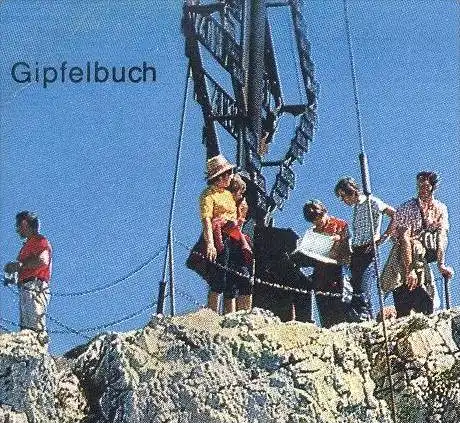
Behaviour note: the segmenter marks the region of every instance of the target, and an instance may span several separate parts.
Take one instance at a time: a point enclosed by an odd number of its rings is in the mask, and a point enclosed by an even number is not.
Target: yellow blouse
[[[226,189],[219,188],[214,186],[208,186],[202,193],[200,197],[200,216],[201,220],[208,218],[212,219],[217,218],[222,218],[226,220],[237,221],[237,209],[235,201],[231,193]]]

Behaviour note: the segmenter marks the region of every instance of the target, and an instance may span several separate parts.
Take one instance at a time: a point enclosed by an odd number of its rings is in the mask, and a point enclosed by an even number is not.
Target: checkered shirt
[[[371,222],[369,218],[369,208],[365,195],[360,195],[358,202],[353,208],[352,227],[353,234],[352,239],[352,246],[362,246],[372,242],[372,229]],[[372,220],[375,234],[380,234],[382,218],[382,212],[389,207],[388,205],[378,198],[373,196],[369,196],[372,214]]]

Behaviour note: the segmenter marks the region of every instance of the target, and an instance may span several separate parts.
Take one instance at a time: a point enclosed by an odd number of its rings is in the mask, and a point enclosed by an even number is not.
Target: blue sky
[[[88,328],[116,321],[144,309],[140,315],[108,329],[125,330],[142,326],[148,319],[150,311],[145,309],[156,299],[162,272],[163,253],[157,256],[165,244],[186,68],[180,24],[181,1],[34,1],[4,0],[0,5],[0,22],[2,29],[0,69],[0,202],[0,261],[4,263],[14,258],[21,244],[14,230],[14,215],[23,208],[38,211],[42,221],[42,231],[54,245],[54,271],[52,288],[55,293],[81,292],[112,284],[125,276],[134,274],[109,289],[74,297],[53,297],[49,315],[72,328]],[[433,169],[441,173],[441,185],[436,195],[449,207],[451,230],[447,261],[460,273],[459,192],[460,172],[457,165],[460,157],[458,81],[459,45],[457,34],[458,4],[453,0],[383,0],[349,0],[349,5],[364,133],[374,194],[395,207],[415,194],[415,174],[422,169]],[[348,219],[352,213],[332,194],[336,180],[347,174],[360,179],[358,159],[359,146],[341,0],[315,0],[306,3],[305,13],[320,92],[318,103],[318,125],[314,143],[303,164],[295,164],[297,184],[282,212],[275,214],[276,225],[303,232],[306,226],[301,211],[304,201],[317,197],[326,203],[331,214]],[[201,108],[188,98],[174,225],[175,240],[187,246],[193,245],[199,233],[197,198],[204,185],[205,154],[201,142]],[[156,67],[157,81],[152,83],[54,83],[45,88],[40,83],[20,84],[11,79],[11,66],[18,61],[57,67],[65,60],[70,65],[84,67],[88,61],[113,66],[136,66],[145,61]],[[205,302],[206,285],[183,265],[188,251],[178,242],[175,246],[176,311],[192,310]],[[280,32],[289,28],[283,20],[274,17],[276,38],[280,44],[279,65],[285,75],[287,94],[294,74],[288,56],[290,40]],[[0,288],[0,317],[17,322],[17,299],[12,291]],[[51,350],[59,354],[86,339],[76,334],[53,334]],[[460,305],[458,275],[452,280],[453,303]],[[286,147],[290,139],[279,137],[273,146],[272,155]],[[55,322],[50,322],[50,329],[63,330]]]

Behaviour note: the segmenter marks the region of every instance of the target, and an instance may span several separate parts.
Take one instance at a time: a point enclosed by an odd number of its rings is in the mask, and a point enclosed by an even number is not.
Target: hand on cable
[[[12,262],[8,262],[4,267],[4,272],[9,273],[13,273],[19,271],[19,270],[21,266],[20,262],[14,261]]]
[[[214,262],[217,256],[217,251],[214,245],[210,244],[208,244],[206,248],[206,256],[209,261]]]
[[[418,285],[418,278],[415,270],[413,269],[406,277],[406,284],[407,286],[410,291],[414,290]]]
[[[444,278],[450,279],[453,277],[454,273],[454,272],[453,268],[444,264],[441,264],[437,267]]]
[[[364,252],[367,254],[372,252],[374,250],[374,246],[373,243],[370,243],[366,248]]]
[[[383,235],[381,236],[376,236],[376,238],[375,242],[377,247],[378,247],[383,244],[387,240],[387,236]]]

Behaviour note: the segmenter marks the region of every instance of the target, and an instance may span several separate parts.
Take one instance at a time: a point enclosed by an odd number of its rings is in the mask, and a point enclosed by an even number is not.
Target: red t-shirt
[[[41,265],[35,268],[29,269],[21,268],[19,272],[19,282],[32,278],[36,278],[45,281],[49,281],[51,276],[52,266],[52,247],[48,240],[43,235],[36,235],[27,239],[20,251],[17,260],[21,262],[31,256],[39,256],[44,250],[49,252],[49,265]]]
[[[320,263],[315,264],[314,277],[314,281],[315,289],[322,291],[326,291],[336,293],[342,293],[342,272],[340,266]],[[328,220],[324,226],[320,228],[314,228],[314,231],[320,233],[328,235],[340,235],[343,242],[348,236],[348,225],[346,221],[330,215]]]
[[[314,231],[317,232],[328,235],[340,235],[343,239],[347,234],[348,225],[347,222],[341,219],[337,218],[333,216],[329,216],[329,219],[323,227],[319,229],[315,227]]]

